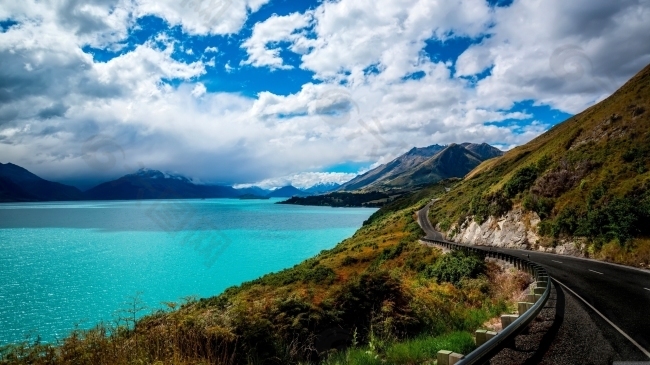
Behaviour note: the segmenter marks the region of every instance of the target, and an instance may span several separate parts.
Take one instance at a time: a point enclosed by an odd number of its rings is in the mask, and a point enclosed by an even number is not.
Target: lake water
[[[65,337],[74,326],[88,328],[102,320],[109,321],[136,293],[151,310],[161,307],[161,301],[175,301],[188,296],[208,297],[218,294],[226,288],[294,265],[351,236],[375,210],[354,208],[305,207],[273,204],[279,200],[243,200],[214,199],[198,200],[37,203],[0,204],[0,345],[23,340],[28,336],[40,335],[45,342]]]

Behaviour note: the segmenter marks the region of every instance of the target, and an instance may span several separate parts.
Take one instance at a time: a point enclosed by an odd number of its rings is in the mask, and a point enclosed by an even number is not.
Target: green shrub
[[[510,198],[514,198],[518,194],[527,190],[533,185],[538,176],[538,170],[537,166],[527,166],[516,171],[513,177],[505,184],[504,189],[504,193],[506,197]]]
[[[445,255],[441,257],[425,272],[425,277],[434,278],[439,282],[448,282],[457,286],[460,285],[462,280],[466,278],[476,278],[481,274],[485,273],[486,267],[484,260],[477,255],[471,254],[467,254],[462,251],[455,251],[450,254]]]
[[[584,237],[593,240],[608,242],[614,240],[624,245],[635,237],[641,237],[650,235],[650,192],[644,188],[632,192],[624,197],[614,197],[607,194],[607,188],[601,184],[588,196],[586,209],[582,210],[576,207],[566,207],[551,221],[544,220],[540,225],[539,233],[543,235],[557,237],[563,234]]]
[[[379,313],[385,318],[390,318],[395,332],[399,334],[412,333],[419,331],[421,327],[420,322],[414,317],[409,304],[409,297],[402,289],[399,281],[385,271],[376,270],[367,272],[348,282],[343,286],[332,302],[335,303],[333,309],[337,314],[341,322],[349,329],[357,329],[361,340],[366,340],[368,336],[372,319]],[[381,311],[383,303],[388,301],[393,303],[389,312]]]
[[[381,262],[381,261],[385,261],[394,259],[400,256],[404,249],[408,243],[406,241],[402,240],[399,244],[393,247],[384,249],[381,253],[377,260]]]
[[[508,212],[512,207],[512,202],[500,191],[487,195],[475,195],[470,204],[470,214],[474,215],[475,219],[478,223],[482,223],[490,216],[500,217]]]
[[[540,218],[544,219],[550,216],[554,207],[555,203],[553,199],[548,198],[540,197],[534,194],[529,194],[524,197],[523,203],[523,207],[527,210],[537,213]]]
[[[356,258],[350,256],[346,256],[342,261],[342,265],[344,266],[348,266],[356,264],[359,260]]]
[[[321,283],[329,283],[333,282],[336,278],[336,274],[331,268],[323,266],[318,266],[315,268],[304,272],[302,280],[306,282]]]

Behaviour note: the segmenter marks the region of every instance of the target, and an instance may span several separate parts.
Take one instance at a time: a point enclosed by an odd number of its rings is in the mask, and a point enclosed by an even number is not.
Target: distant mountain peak
[[[442,179],[454,177],[462,177],[483,161],[491,158],[500,156],[504,153],[486,143],[479,144],[467,143],[458,144],[452,143],[445,146],[436,144],[426,147],[419,148],[415,147],[392,161],[356,177],[342,186],[338,191],[350,191],[361,190],[365,191],[380,190],[387,188],[400,188],[434,182]]]
[[[192,183],[191,179],[184,176],[167,172],[162,172],[158,170],[145,168],[141,168],[135,173],[127,175],[125,176],[153,179],[170,179],[182,181]]]
[[[303,196],[307,196],[312,194],[297,188],[292,185],[288,185],[274,190],[270,192],[267,196],[270,197],[284,197]]]

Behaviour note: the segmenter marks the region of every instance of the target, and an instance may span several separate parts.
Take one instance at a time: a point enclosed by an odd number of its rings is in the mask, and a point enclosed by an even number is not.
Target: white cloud
[[[205,48],[204,53],[216,53],[218,52],[218,48],[217,47],[209,46],[210,47],[206,47],[206,50]]]
[[[0,155],[4,158],[52,179],[117,177],[140,166],[175,171],[208,182],[238,183],[259,181],[280,186],[284,181],[303,187],[316,181],[340,181],[351,177],[345,174],[295,173],[299,171],[314,171],[347,161],[384,163],[414,146],[467,141],[497,143],[505,149],[529,141],[549,127],[544,123],[497,125],[488,122],[530,119],[530,114],[508,111],[514,103],[528,99],[573,113],[604,97],[650,61],[650,7],[647,0],[596,1],[516,0],[509,8],[490,9],[483,0],[448,1],[414,0],[346,0],[323,2],[305,14],[274,16],[253,26],[253,35],[242,43],[248,54],[247,64],[258,67],[287,68],[279,47],[290,41],[288,49],[301,55],[301,69],[314,71],[319,80],[302,85],[301,90],[289,95],[276,95],[266,90],[251,98],[242,93],[208,92],[202,78],[215,59],[186,63],[172,58],[178,42],[163,34],[107,62],[98,62],[82,50],[85,44],[119,49],[138,15],[156,14],[194,34],[227,34],[239,31],[248,15],[268,1],[234,1],[223,14],[223,22],[202,24],[202,14],[184,0],[95,0],[74,10],[64,7],[71,2],[8,2],[0,8],[0,19],[13,18],[21,23],[0,34]],[[426,38],[458,36],[476,37],[486,33],[491,35],[465,52],[456,63],[457,75],[452,74],[451,65],[430,60],[423,52]],[[82,156],[87,153],[89,137],[102,136],[102,150],[114,154],[115,162],[99,171],[91,169]],[[473,76],[491,67],[491,76],[475,83],[458,75]],[[226,72],[241,72],[224,53]],[[415,80],[404,77],[420,71],[424,77]],[[204,53],[219,52],[215,47],[206,47]],[[376,72],[363,72],[373,65]]]
[[[650,62],[650,1],[644,0],[603,1],[579,0],[568,2],[560,0],[520,0],[505,8],[499,8],[494,15],[494,27],[490,30],[491,36],[478,45],[473,46],[460,57],[457,65],[459,75],[473,75],[493,66],[492,75],[478,84],[478,96],[496,106],[507,108],[511,106],[513,101],[530,99],[570,113],[576,113],[609,95],[631,76]]]
[[[296,42],[300,49],[311,49],[302,57],[303,63],[302,67],[316,72],[317,77],[324,79],[340,76],[341,72],[352,73],[350,79],[355,80],[363,74],[363,70],[375,64],[382,71],[381,78],[391,81],[417,70],[422,62],[421,51],[424,46],[424,41],[434,36],[445,38],[452,32],[457,36],[476,37],[485,30],[491,20],[489,8],[485,0],[444,1],[414,0],[342,0],[337,2],[325,2],[316,10],[314,15],[316,40],[303,38]]]
[[[206,94],[207,90],[204,84],[201,83],[197,83],[191,93],[193,97],[200,97]]]
[[[242,28],[250,13],[254,13],[263,5],[269,2],[269,0],[137,0],[137,6],[134,11],[137,16],[154,15],[162,17],[173,25],[181,25],[186,32],[194,34],[235,34]]]
[[[298,13],[294,13],[286,16],[280,16],[274,15],[262,22],[255,24],[251,37],[242,44],[242,48],[245,48],[248,54],[248,59],[241,62],[242,65],[252,65],[256,67],[269,67],[272,69],[290,69],[291,66],[285,65],[279,55],[280,48],[270,48],[275,44],[282,41],[291,42],[300,38],[299,34],[294,31],[307,27],[311,19],[311,13],[302,14]]]
[[[241,184],[235,185],[235,188],[243,188],[255,186],[267,189],[274,189],[290,185],[300,189],[307,189],[319,184],[337,183],[341,185],[357,176],[357,174],[351,173],[323,172],[303,172],[287,176],[267,179],[251,184]]]

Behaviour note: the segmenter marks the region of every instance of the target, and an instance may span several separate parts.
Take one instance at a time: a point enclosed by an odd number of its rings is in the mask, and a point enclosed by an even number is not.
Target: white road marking
[[[576,297],[593,310],[614,328],[645,354],[650,359],[650,352],[644,348],[628,335],[617,326],[600,312],[576,293],[565,285],[554,278],[555,283],[556,282],[573,294]]]
[[[590,271],[598,274],[603,275],[603,273],[596,271],[592,270],[588,270]]]
[[[562,264],[562,262],[554,260],[551,260],[551,261]]]
[[[648,288],[643,288],[646,290],[650,291],[650,289]]]

